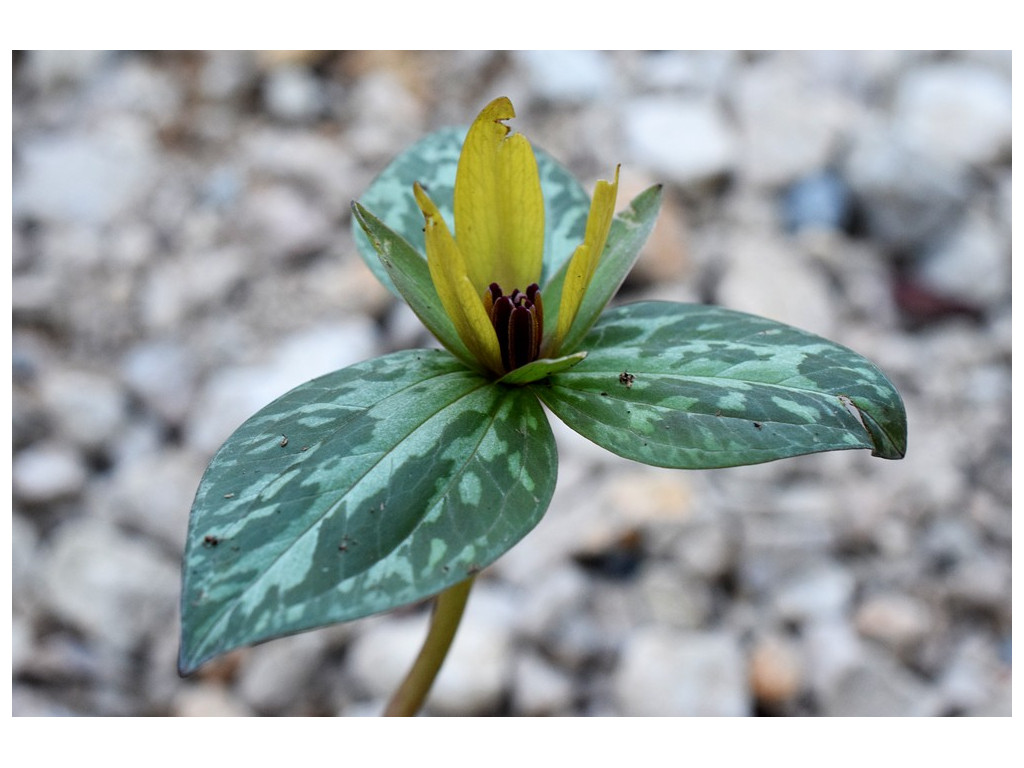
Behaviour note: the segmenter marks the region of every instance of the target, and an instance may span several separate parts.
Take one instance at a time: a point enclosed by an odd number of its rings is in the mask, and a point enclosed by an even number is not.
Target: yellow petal
[[[504,373],[496,334],[490,319],[484,310],[481,294],[475,289],[468,276],[464,256],[452,236],[437,207],[417,182],[414,186],[415,197],[425,218],[425,241],[431,278],[444,308],[460,337],[477,360],[490,370],[499,374]]]
[[[617,166],[613,182],[597,181],[586,225],[584,243],[577,247],[570,261],[562,291],[555,334],[545,354],[552,355],[557,354],[559,347],[569,331],[581,305],[583,298],[596,270],[603,252],[614,215],[618,184],[619,170]]]
[[[520,134],[509,136],[510,129],[502,121],[515,117],[511,102],[503,97],[493,101],[483,109],[470,128],[460,156],[454,191],[455,237],[466,259],[470,278],[479,296],[494,281],[508,294],[516,287],[523,291],[530,283],[539,282],[542,268],[544,240],[544,206],[536,160],[528,140]]]

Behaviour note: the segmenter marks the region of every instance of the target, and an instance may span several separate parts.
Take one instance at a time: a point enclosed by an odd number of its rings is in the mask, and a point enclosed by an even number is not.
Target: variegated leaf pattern
[[[579,365],[531,386],[551,411],[580,434],[621,456],[652,465],[682,468],[708,468],[751,464],[820,451],[866,448],[882,458],[900,459],[906,451],[906,417],[902,400],[893,386],[873,364],[845,347],[774,321],[717,307],[659,302],[640,302],[607,311],[579,346],[589,354]]]
[[[472,372],[444,351],[413,350],[395,353],[323,376],[292,390],[249,419],[225,443],[206,470],[192,509],[183,572],[181,672],[187,673],[214,656],[232,648],[393,608],[433,595],[491,563],[532,529],[548,507],[557,474],[557,454],[550,428],[538,399],[527,389],[497,385]]]
[[[432,133],[401,154],[375,179],[358,202],[425,257],[423,230],[424,220],[412,194],[413,183],[418,182],[426,189],[448,223],[452,228],[454,187],[458,159],[467,128],[449,128]],[[535,148],[545,206],[545,251],[541,285],[571,256],[573,249],[583,240],[590,197],[572,175],[546,152]],[[353,234],[361,256],[382,283],[396,292],[373,246],[360,226],[353,221]]]

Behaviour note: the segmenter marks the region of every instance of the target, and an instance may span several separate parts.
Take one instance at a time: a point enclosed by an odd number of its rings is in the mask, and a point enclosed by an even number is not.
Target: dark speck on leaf
[[[763,427],[762,423],[756,421],[754,422],[753,423],[754,427],[759,430]]]
[[[210,547],[214,547],[218,545],[219,541],[218,537],[211,535],[205,535],[203,542],[204,546]]]
[[[619,376],[619,383],[627,387],[627,388],[631,388],[635,380],[635,375],[630,373],[627,371],[623,371]]]
[[[603,396],[607,397],[608,395],[609,394],[605,391],[603,391],[600,393],[602,397]]]

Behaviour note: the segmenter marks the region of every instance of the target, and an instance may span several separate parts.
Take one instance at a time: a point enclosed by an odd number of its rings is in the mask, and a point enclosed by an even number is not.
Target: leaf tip
[[[859,422],[867,434],[872,446],[871,456],[891,460],[899,460],[905,458],[907,443],[906,415],[901,401],[897,400],[899,407],[888,407],[840,394],[839,399],[843,405]]]

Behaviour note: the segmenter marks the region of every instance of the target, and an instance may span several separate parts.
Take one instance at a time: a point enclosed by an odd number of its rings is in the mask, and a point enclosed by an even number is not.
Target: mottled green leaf
[[[609,310],[580,344],[589,356],[577,366],[531,386],[545,404],[574,430],[619,455],[648,464],[682,468],[707,468],[751,464],[797,455],[838,449],[867,448],[882,458],[900,459],[906,450],[906,416],[900,396],[881,372],[869,361],[846,348],[816,336],[773,321],[717,307],[659,302],[641,302]]]
[[[558,464],[554,441],[540,403],[528,389],[500,386],[466,369],[445,351],[403,351],[326,375],[294,389],[252,417],[234,433],[215,456],[201,482],[191,514],[183,574],[181,671],[185,674],[213,656],[236,647],[385,610],[436,594],[489,564],[521,539],[540,520],[553,492]]]
[[[658,185],[646,190],[632,200],[628,208],[615,217],[600,261],[568,334],[561,345],[561,351],[574,351],[618,290],[635,263],[654,226],[660,208],[662,187]],[[567,261],[542,291],[547,312],[545,323],[548,328],[556,328],[562,289],[568,265]]]
[[[354,201],[352,208],[354,217],[374,247],[379,260],[392,282],[406,302],[428,329],[445,347],[471,367],[477,368],[478,364],[459,336],[451,320],[445,311],[432,281],[427,263],[403,238],[394,232],[358,203]]]
[[[412,193],[413,182],[420,182],[438,206],[451,228],[454,220],[453,211],[454,184],[458,159],[467,128],[449,128],[430,134],[397,157],[372,183],[358,201],[425,258],[423,230],[424,220]],[[583,239],[590,198],[574,177],[547,153],[535,148],[545,206],[545,249],[542,284],[570,257],[573,250]],[[360,226],[354,221],[353,232],[360,254],[379,279],[394,292],[394,286],[378,259],[374,248]]]

